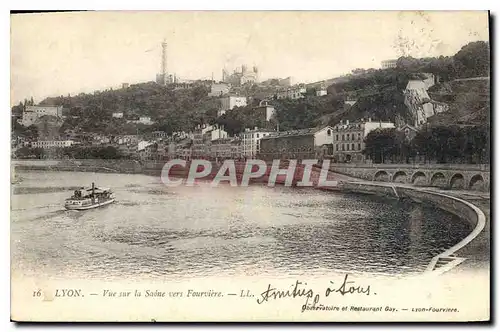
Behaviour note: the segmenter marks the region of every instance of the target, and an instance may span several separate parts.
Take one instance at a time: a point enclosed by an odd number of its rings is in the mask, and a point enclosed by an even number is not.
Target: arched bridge
[[[489,165],[475,165],[461,164],[457,165],[447,164],[428,164],[424,165],[404,164],[331,164],[330,170],[334,172],[372,181],[404,183],[420,186],[430,186],[449,189],[475,190],[488,191],[490,188],[490,170]]]

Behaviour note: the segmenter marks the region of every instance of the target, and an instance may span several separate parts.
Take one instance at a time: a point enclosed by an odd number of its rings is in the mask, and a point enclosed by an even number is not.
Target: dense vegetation
[[[342,98],[338,96],[328,95],[320,97],[316,97],[310,94],[306,94],[304,98],[295,100],[289,99],[272,100],[268,102],[276,108],[276,115],[269,122],[265,121],[265,115],[255,112],[255,103],[249,106],[236,108],[218,118],[214,122],[225,127],[229,134],[241,132],[246,128],[252,128],[256,127],[275,130],[279,127],[280,130],[302,129],[322,125],[322,117],[326,115],[333,114],[343,111],[344,103]]]
[[[170,133],[183,130],[188,131],[193,129],[199,124],[207,122],[215,118],[219,103],[218,99],[213,97],[207,97],[209,88],[203,84],[199,84],[193,87],[176,89],[172,87],[159,85],[155,83],[147,83],[133,85],[125,89],[103,91],[92,94],[80,94],[76,96],[62,96],[43,100],[40,105],[62,105],[67,111],[67,119],[61,128],[62,132],[69,129],[77,131],[107,134],[122,134],[162,130]],[[156,124],[152,126],[146,126],[139,124],[129,123],[125,120],[136,120],[141,116],[149,116]],[[112,112],[124,112],[124,119],[112,118]]]
[[[384,120],[396,122],[411,122],[411,115],[404,103],[403,92],[409,79],[423,78],[422,73],[432,73],[442,82],[429,90],[430,95],[437,100],[452,104],[449,112],[440,117],[450,115],[448,123],[455,123],[453,119],[457,110],[461,112],[474,111],[487,108],[489,104],[489,86],[483,86],[479,88],[470,88],[471,82],[457,83],[459,82],[447,83],[452,80],[465,78],[489,76],[489,43],[479,41],[467,44],[452,57],[440,57],[416,59],[409,57],[403,57],[398,60],[396,68],[391,69],[370,71],[364,74],[353,76],[347,80],[331,85],[328,89],[329,93],[342,95],[346,99],[358,100],[357,102],[349,111],[344,114],[345,119],[353,120],[361,118],[371,117],[377,120]],[[459,84],[463,84],[466,88],[461,88]],[[331,122],[339,121],[336,117]],[[464,119],[464,123],[468,123],[468,119]],[[445,89],[445,93],[440,92]]]
[[[376,163],[387,162],[389,161],[407,163],[413,160],[417,157],[424,162],[451,163],[490,163],[490,148],[489,144],[490,140],[489,134],[490,130],[489,126],[470,126],[466,127],[450,126],[437,126],[435,127],[428,127],[420,130],[411,142],[406,140],[404,134],[393,129],[378,129],[369,133],[365,139],[365,147],[364,154],[369,157]]]

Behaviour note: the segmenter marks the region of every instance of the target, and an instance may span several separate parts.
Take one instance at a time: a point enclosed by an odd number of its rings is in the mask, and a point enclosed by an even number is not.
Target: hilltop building
[[[35,124],[38,120],[40,118],[44,116],[52,116],[61,119],[62,115],[63,106],[25,106],[25,108],[22,115],[21,124],[25,126],[29,126]]]
[[[245,64],[241,66],[241,71],[235,71],[230,75],[224,68],[222,71],[222,82],[230,84],[234,86],[239,86],[243,85],[247,83],[258,83],[258,69],[255,65],[250,71]]]
[[[304,94],[306,93],[306,87],[301,84],[291,87],[278,89],[276,92],[275,97],[277,99],[297,99],[304,98]]]
[[[233,108],[238,107],[242,107],[247,106],[247,98],[243,96],[239,96],[230,95],[220,98],[221,106],[221,107],[218,112],[218,116],[220,116],[226,113],[226,111],[232,110]]]
[[[262,82],[261,85],[266,86],[274,86],[289,87],[293,85],[294,85],[294,79],[291,77],[280,79],[282,78],[276,78],[268,79]]]
[[[327,90],[325,86],[322,86],[316,89],[316,96],[318,97],[327,95]]]
[[[231,88],[231,85],[226,83],[212,83],[210,89],[211,87],[211,91],[208,94],[208,96],[216,97],[220,97],[225,95],[229,93]]]
[[[270,105],[267,100],[263,100],[258,104],[260,105],[253,108],[253,112],[257,113],[258,117],[261,119],[265,119],[265,121],[268,121],[275,115],[276,111],[273,105]]]
[[[146,116],[142,116],[137,120],[127,120],[127,123],[133,123],[146,125],[150,125],[154,124],[154,120],[153,122],[150,117]]]
[[[382,69],[396,68],[397,66],[397,59],[392,59],[388,60],[385,60],[381,62],[381,65]]]

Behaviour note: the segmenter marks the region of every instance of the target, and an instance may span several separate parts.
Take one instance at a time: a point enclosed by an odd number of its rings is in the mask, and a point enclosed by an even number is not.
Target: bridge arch
[[[416,185],[420,184],[422,185],[426,183],[427,178],[424,172],[420,171],[418,171],[414,173],[411,178],[411,183]]]
[[[465,179],[462,173],[456,173],[450,178],[450,182],[449,184],[450,188],[455,189],[464,189],[465,187]]]
[[[407,173],[403,171],[399,171],[395,172],[392,178],[392,182],[405,183],[407,182],[407,177],[408,179]]]
[[[388,182],[390,177],[389,178],[389,174],[386,171],[382,170],[375,172],[374,178],[373,180],[375,181]]]
[[[444,187],[446,186],[446,178],[444,174],[440,172],[437,172],[432,175],[430,183],[431,186]]]
[[[485,182],[483,176],[480,174],[476,174],[470,179],[468,188],[470,189],[477,190],[483,190],[485,185]]]

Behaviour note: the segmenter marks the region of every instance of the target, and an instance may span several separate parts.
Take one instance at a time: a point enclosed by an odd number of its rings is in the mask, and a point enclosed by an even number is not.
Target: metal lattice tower
[[[167,74],[167,44],[165,38],[162,43],[162,50],[161,69],[161,73],[166,80]]]

